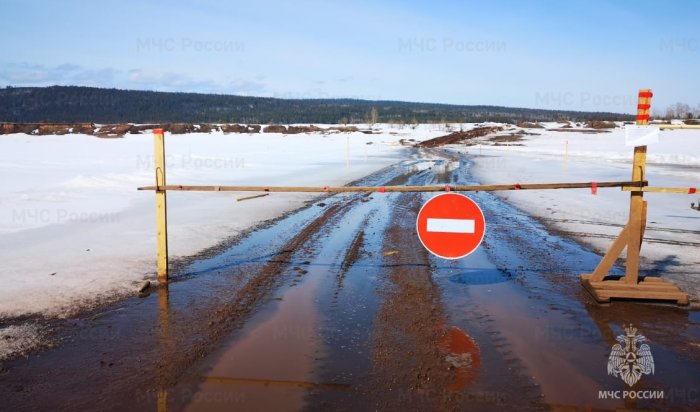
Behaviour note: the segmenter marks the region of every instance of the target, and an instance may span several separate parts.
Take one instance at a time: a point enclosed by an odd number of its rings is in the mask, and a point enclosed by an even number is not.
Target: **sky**
[[[290,98],[349,98],[631,113],[636,111],[636,93],[641,87],[654,90],[653,111],[678,102],[700,107],[700,1],[606,1],[602,0],[460,1],[343,1],[267,0],[245,1],[155,1],[0,0],[0,51],[0,86],[76,85],[145,90],[197,92]]]

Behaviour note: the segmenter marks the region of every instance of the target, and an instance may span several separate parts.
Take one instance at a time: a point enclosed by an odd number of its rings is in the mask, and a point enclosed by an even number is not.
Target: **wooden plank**
[[[672,300],[684,299],[684,294],[678,291],[669,292],[663,291],[645,291],[639,290],[635,291],[627,290],[599,289],[595,288],[596,291],[599,297],[604,298],[613,298],[636,299],[649,299]]]
[[[239,202],[242,201],[249,200],[257,198],[264,197],[269,195],[269,193],[265,193],[256,195],[242,197],[235,199]]]
[[[339,187],[321,186],[213,186],[187,185],[159,185],[154,186],[139,187],[138,190],[188,191],[226,191],[249,192],[383,192],[443,192],[447,190],[447,186],[344,186]],[[449,190],[458,192],[477,191],[537,190],[552,189],[562,189],[591,188],[594,182],[584,183],[550,183],[516,184],[480,185],[449,185]],[[628,182],[597,182],[598,188],[634,186],[641,187],[647,182]]]
[[[595,288],[601,290],[619,290],[642,291],[676,292],[681,293],[677,286],[667,282],[654,282],[646,283],[642,282],[637,284],[631,284],[619,281],[603,281],[599,282],[595,281],[589,281],[590,285]]]
[[[596,289],[597,296],[603,299],[617,298],[632,299],[641,299],[664,300],[671,300],[675,301],[680,305],[688,305],[688,295],[680,292],[666,292],[644,291],[605,290]]]
[[[634,148],[633,165],[632,181],[636,183],[630,186],[635,186],[640,187],[639,182],[643,182],[645,177],[647,146],[638,146]]]
[[[692,192],[691,188],[682,188],[660,187],[649,187],[649,186],[641,188],[637,186],[633,187],[624,186],[620,189],[623,191],[635,192],[664,193],[689,194],[697,194]]]
[[[642,279],[643,282],[651,283],[649,282],[667,282],[667,281],[661,278],[649,276],[647,276]]]
[[[603,297],[598,294],[596,289],[591,286],[589,281],[585,279],[583,279],[583,275],[581,281],[581,282],[584,287],[593,297],[598,303],[606,303],[610,302],[610,298],[608,297]]]
[[[626,269],[625,281],[628,283],[636,284],[638,280],[639,255],[641,246],[641,233],[643,213],[643,192],[639,191],[631,192],[629,221],[627,226],[628,233]],[[632,180],[636,182],[642,182],[645,174],[646,158],[647,149],[646,146],[637,146],[634,150],[634,154],[632,176]]]
[[[700,125],[679,125],[659,124],[655,124],[654,126],[658,127],[660,129],[700,129]]]
[[[167,202],[165,190],[156,190],[156,217],[157,259],[157,275],[159,282],[167,283],[168,279],[168,253],[167,230]],[[155,177],[156,187],[161,188],[166,186],[166,168],[165,159],[164,136],[162,129],[154,129],[154,145]]]
[[[602,281],[604,277],[608,275],[612,267],[615,263],[623,249],[627,246],[628,240],[628,226],[625,226],[618,237],[615,240],[597,266],[591,276],[591,280],[596,281]]]
[[[648,202],[646,200],[642,201],[641,219],[640,224],[641,224],[640,233],[640,249],[641,251],[641,246],[643,242],[643,239],[645,234],[647,223]]]
[[[638,272],[641,243],[641,217],[642,209],[641,198],[632,198],[632,210],[630,213],[630,220],[627,226],[629,230],[628,234],[625,278],[627,283],[636,284],[638,280]]]

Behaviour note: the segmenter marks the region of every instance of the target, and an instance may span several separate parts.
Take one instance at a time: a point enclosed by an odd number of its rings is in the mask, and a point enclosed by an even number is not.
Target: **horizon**
[[[71,87],[80,88],[88,88],[104,90],[112,90],[128,92],[167,93],[178,94],[196,94],[210,96],[224,96],[254,98],[266,99],[311,101],[316,100],[348,100],[364,102],[389,103],[398,103],[439,106],[441,105],[459,107],[488,107],[510,109],[520,109],[536,111],[587,113],[617,114],[630,117],[630,113],[599,111],[588,111],[561,109],[547,109],[527,107],[475,104],[457,104],[422,101],[384,100],[369,100],[345,97],[319,98],[291,98],[248,95],[241,95],[220,93],[168,91],[164,91],[141,89],[127,89],[115,87],[103,87],[76,85],[61,85],[55,84],[44,86],[28,86],[6,85],[1,87],[5,89],[34,88]]]
[[[75,0],[63,2],[9,0],[2,6],[5,15],[14,17],[0,27],[0,44],[6,52],[0,62],[0,87],[44,87],[55,84],[106,88],[299,99],[350,99],[413,102],[471,106],[475,105],[592,112],[635,113],[637,90],[650,87],[655,93],[655,110],[662,110],[677,102],[700,107],[700,85],[691,82],[700,63],[700,39],[695,28],[700,14],[700,3],[688,1],[674,2],[674,20],[655,18],[669,12],[669,4],[646,0],[629,5],[606,0],[568,2],[563,4],[549,0],[526,4],[510,1],[488,4],[447,1],[438,5],[404,4],[392,0],[379,3],[366,1],[329,4],[315,0],[292,4],[271,0],[247,4],[220,4],[209,0],[191,4],[184,1],[140,3],[134,1],[88,4]]]

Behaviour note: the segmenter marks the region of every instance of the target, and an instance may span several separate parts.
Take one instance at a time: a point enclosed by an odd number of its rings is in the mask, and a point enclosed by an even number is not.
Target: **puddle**
[[[320,278],[326,275],[326,270],[310,268],[302,284],[291,288],[284,295],[284,299],[260,312],[250,320],[237,340],[223,344],[226,348],[203,377],[204,381],[195,393],[192,402],[186,407],[186,411],[206,411],[220,409],[221,405],[210,401],[225,398],[233,392],[239,395],[237,399],[244,405],[246,410],[262,410],[295,411],[302,408],[304,393],[303,389],[315,385],[313,370],[313,360],[321,354],[322,345],[317,336],[319,318],[314,301]]]
[[[667,405],[686,408],[700,403],[700,357],[691,347],[699,341],[700,328],[692,324],[698,313],[666,306],[621,302],[603,306],[594,303],[578,283],[578,274],[596,266],[600,258],[571,241],[550,235],[538,222],[490,194],[476,193],[469,195],[483,207],[490,224],[483,247],[467,258],[445,265],[444,261],[433,259],[437,277],[444,289],[446,309],[455,325],[469,331],[482,349],[482,365],[480,377],[466,393],[492,393],[491,400],[507,401],[511,395],[502,387],[504,377],[499,375],[501,359],[491,353],[494,349],[511,365],[508,370],[520,370],[529,376],[533,391],[541,396],[532,403],[547,408],[586,408],[657,407]],[[599,399],[599,391],[627,390],[621,379],[609,375],[607,371],[608,357],[616,338],[630,322],[647,336],[657,364],[655,374],[644,376],[634,390],[662,390],[667,398],[663,400],[636,400],[632,402],[621,400]],[[459,169],[456,180],[461,183],[468,181]],[[501,272],[511,275],[505,281]]]
[[[325,224],[317,236],[302,247],[287,264],[288,280],[287,285],[275,291],[273,300],[258,311],[213,354],[207,357],[199,369],[202,373],[185,409],[189,411],[219,410],[222,406],[219,400],[235,403],[235,407],[247,410],[300,410],[304,408],[306,396],[314,391],[346,392],[352,386],[348,376],[323,376],[317,372],[320,361],[327,358],[328,336],[338,336],[336,322],[330,325],[325,322],[328,308],[336,308],[339,294],[353,293],[353,274],[345,273],[343,268],[350,245],[369,216],[375,216],[377,209],[387,201],[383,198],[354,203],[352,208]],[[190,384],[181,384],[175,391],[180,393],[192,390]],[[346,342],[342,349],[352,340],[352,336],[341,336]],[[376,235],[374,231],[366,229],[370,240]],[[328,301],[331,296],[335,303]],[[353,313],[344,313],[351,317]]]
[[[469,269],[448,277],[451,282],[467,285],[489,285],[506,282],[512,279],[498,269]]]

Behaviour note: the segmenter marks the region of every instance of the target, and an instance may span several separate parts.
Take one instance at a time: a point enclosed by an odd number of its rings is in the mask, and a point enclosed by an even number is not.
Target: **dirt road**
[[[374,193],[332,195],[180,264],[174,281],[167,287],[75,319],[49,322],[57,347],[6,364],[0,378],[0,395],[7,410],[243,410],[485,410],[612,409],[616,408],[693,409],[700,407],[700,313],[666,306],[618,302],[599,307],[578,284],[578,275],[594,268],[599,257],[573,241],[560,236],[490,193],[469,194],[486,213],[487,235],[480,249],[463,260],[445,261],[426,253],[415,234],[415,215],[429,194]],[[434,148],[408,153],[409,159],[357,182],[363,185],[470,183],[469,158],[457,159]],[[645,376],[630,390],[621,379],[607,374],[608,354],[624,326],[631,323],[646,336],[655,360],[655,373]],[[663,391],[663,399],[601,399],[600,391]]]

